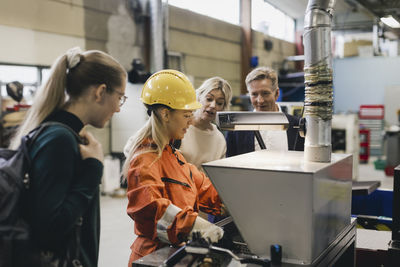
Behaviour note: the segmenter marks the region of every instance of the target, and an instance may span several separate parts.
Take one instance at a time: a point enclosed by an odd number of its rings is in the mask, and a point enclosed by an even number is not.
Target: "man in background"
[[[245,81],[250,97],[255,112],[264,111],[271,111],[282,112],[281,108],[276,102],[279,96],[278,79],[276,72],[270,68],[266,67],[260,67],[251,71],[246,77]],[[289,122],[288,130],[284,131],[260,131],[260,134],[263,140],[267,150],[289,150],[304,151],[304,138],[300,137],[298,129],[293,127],[299,125],[299,118],[285,113]],[[255,139],[254,131],[229,131],[226,137],[227,145],[227,151],[226,156],[228,157],[245,153],[251,152],[256,150],[260,150],[260,146]]]

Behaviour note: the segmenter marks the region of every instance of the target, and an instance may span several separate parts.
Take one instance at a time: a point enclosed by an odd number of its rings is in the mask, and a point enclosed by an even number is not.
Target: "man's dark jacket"
[[[228,157],[250,152],[255,151],[255,140],[254,131],[229,131],[226,136],[227,148],[226,157]],[[288,146],[289,150],[304,151],[304,138],[300,137],[298,133],[298,128],[293,127],[299,125],[299,118],[285,113],[289,122],[289,125],[287,130]]]

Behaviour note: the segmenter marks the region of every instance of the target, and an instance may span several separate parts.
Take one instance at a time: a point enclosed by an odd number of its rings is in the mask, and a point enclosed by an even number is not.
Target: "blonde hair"
[[[272,86],[273,91],[275,92],[278,88],[278,80],[277,73],[272,69],[268,67],[258,67],[250,72],[246,77],[245,81],[247,89],[248,88],[249,88],[252,81],[258,80],[262,80],[267,79],[271,80]]]
[[[101,51],[93,50],[81,53],[79,48],[74,48],[69,50],[63,55],[56,59],[52,66],[50,76],[46,83],[37,91],[32,105],[15,135],[11,141],[10,148],[14,149],[19,146],[21,138],[37,126],[54,111],[62,108],[65,104],[68,95],[68,101],[72,102],[80,96],[91,86],[105,84],[107,85],[107,92],[112,93],[112,88],[121,86],[123,80],[126,76],[126,72],[122,66],[111,56]]]
[[[197,100],[199,101],[204,97],[210,92],[215,89],[220,90],[223,92],[225,100],[224,109],[224,110],[228,110],[230,106],[232,97],[232,90],[230,85],[227,81],[222,78],[216,76],[208,79],[204,81],[200,87],[196,90]]]
[[[167,106],[160,104],[151,105],[144,104],[148,109],[150,117],[146,123],[132,138],[131,146],[127,157],[122,168],[123,177],[127,177],[131,162],[134,158],[140,155],[145,153],[149,153],[153,152],[157,154],[157,158],[153,162],[153,163],[160,158],[165,147],[169,142],[169,137],[165,134],[167,133],[166,124],[162,121],[160,113],[161,109],[166,108],[173,112],[174,110]],[[145,146],[141,147],[144,140],[149,138],[153,140],[154,146]]]

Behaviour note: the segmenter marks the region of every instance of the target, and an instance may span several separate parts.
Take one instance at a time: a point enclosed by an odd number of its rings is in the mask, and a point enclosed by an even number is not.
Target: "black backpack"
[[[21,139],[21,144],[17,150],[0,148],[0,267],[7,266],[30,266],[29,261],[33,258],[30,245],[29,226],[24,219],[22,198],[24,194],[29,188],[29,173],[31,162],[29,155],[29,150],[31,146],[42,132],[48,127],[52,125],[59,125],[64,127],[71,131],[76,137],[79,143],[81,143],[80,138],[71,128],[64,124],[56,122],[44,122]],[[77,239],[75,251],[79,253],[79,233],[77,229]],[[79,255],[74,255],[76,260]]]

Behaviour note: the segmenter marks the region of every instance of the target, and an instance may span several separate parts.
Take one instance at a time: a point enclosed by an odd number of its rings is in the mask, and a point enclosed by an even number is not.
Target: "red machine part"
[[[370,130],[367,128],[361,128],[359,131],[360,146],[359,157],[360,163],[367,163],[369,158],[369,152],[370,134]]]
[[[359,114],[359,118],[362,119],[384,119],[384,105],[361,105],[360,107]]]

